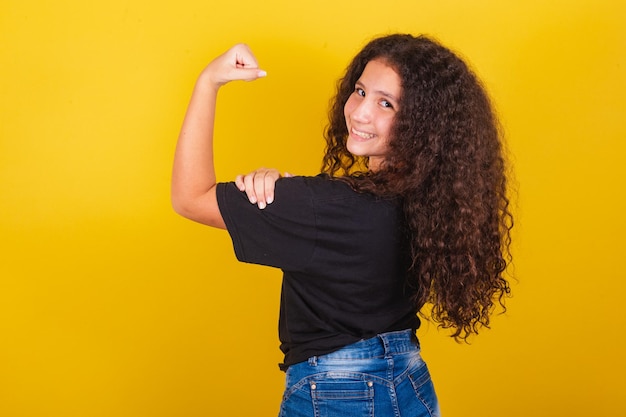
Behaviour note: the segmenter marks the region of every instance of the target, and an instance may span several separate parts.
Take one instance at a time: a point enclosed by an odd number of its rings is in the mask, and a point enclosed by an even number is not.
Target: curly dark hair
[[[337,93],[331,104],[329,124],[325,133],[327,144],[321,172],[350,183],[355,190],[383,196],[400,196],[405,214],[412,262],[407,275],[407,284],[418,311],[429,302],[432,306],[428,314],[420,312],[444,328],[452,328],[454,339],[465,340],[482,326],[489,327],[490,317],[498,303],[504,309],[504,297],[510,295],[510,287],[503,274],[512,259],[510,249],[513,218],[509,208],[505,162],[500,127],[485,90],[475,75],[461,59],[448,49],[426,36],[395,34],[374,39],[361,50],[349,65],[345,75],[338,83]],[[345,148],[348,135],[344,113],[344,107],[367,63],[372,60],[380,60],[394,69],[400,77],[402,90],[399,107],[393,123],[388,152],[381,166],[373,173],[367,169],[367,158],[354,156]]]

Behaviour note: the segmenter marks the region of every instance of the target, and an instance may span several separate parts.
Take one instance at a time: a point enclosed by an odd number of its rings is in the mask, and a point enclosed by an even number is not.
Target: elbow
[[[183,217],[188,218],[193,217],[193,212],[191,208],[189,203],[184,199],[179,196],[172,194],[171,199],[171,204],[174,212]]]
[[[209,193],[196,198],[191,198],[183,194],[172,193],[171,198],[171,204],[174,211],[179,215],[190,220],[209,226],[224,229],[226,228],[219,209],[214,193]]]
[[[171,200],[171,204],[173,209],[175,213],[184,217],[185,210],[184,205],[182,205],[179,201],[172,198]]]
[[[193,219],[194,215],[195,206],[197,206],[196,200],[190,193],[179,190],[175,188],[172,188],[170,198],[172,207],[175,213],[181,216],[189,219]]]

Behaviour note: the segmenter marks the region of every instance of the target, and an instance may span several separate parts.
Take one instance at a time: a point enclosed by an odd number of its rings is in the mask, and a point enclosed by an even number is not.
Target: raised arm
[[[243,44],[238,44],[211,62],[202,72],[197,80],[178,140],[175,154],[171,187],[171,197],[174,210],[180,215],[203,224],[220,228],[226,228],[218,207],[215,190],[216,182],[213,154],[213,133],[217,95],[220,87],[231,81],[238,80],[250,81],[265,76],[265,72],[259,69],[256,59],[249,48]]]

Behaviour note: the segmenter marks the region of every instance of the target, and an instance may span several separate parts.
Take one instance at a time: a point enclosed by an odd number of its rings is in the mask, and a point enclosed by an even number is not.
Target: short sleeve
[[[231,238],[237,259],[244,262],[276,267],[285,270],[302,270],[309,264],[315,247],[316,238],[315,209],[310,190],[303,177],[281,178],[276,182],[275,193],[275,201],[262,210],[248,201],[246,194],[238,190],[234,183],[218,183],[217,188],[217,199],[219,208]]]

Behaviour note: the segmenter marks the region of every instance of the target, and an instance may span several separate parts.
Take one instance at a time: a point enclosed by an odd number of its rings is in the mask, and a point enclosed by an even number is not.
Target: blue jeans
[[[375,337],[357,342],[329,354],[311,358],[307,361],[290,366],[286,373],[286,387],[283,397],[279,417],[439,417],[440,413],[437,399],[428,369],[420,355],[419,343],[411,330],[406,330],[381,334]]]

